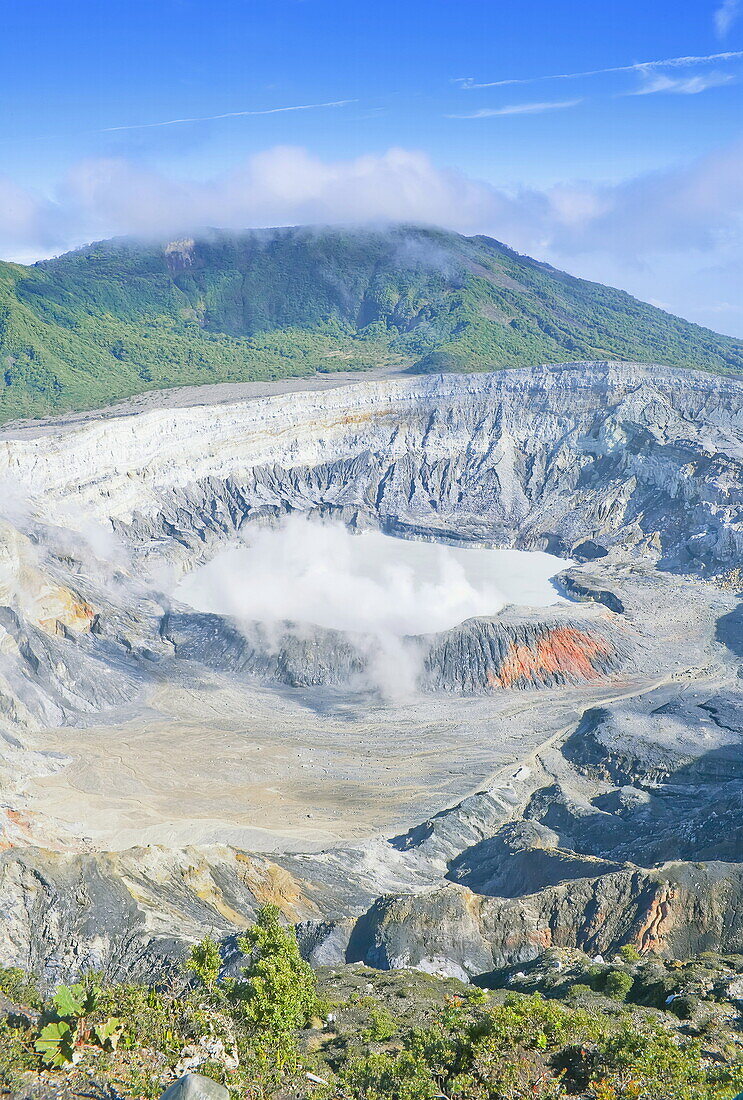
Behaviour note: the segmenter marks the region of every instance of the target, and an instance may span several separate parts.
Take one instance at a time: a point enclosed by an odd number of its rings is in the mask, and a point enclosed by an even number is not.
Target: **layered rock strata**
[[[407,378],[202,407],[159,409],[45,427],[15,426],[0,434],[3,521],[0,530],[0,825],[0,963],[31,965],[55,979],[95,965],[123,975],[171,965],[189,942],[209,930],[229,939],[265,900],[274,900],[299,928],[307,956],[319,962],[360,959],[379,966],[408,965],[479,978],[506,963],[530,958],[552,943],[609,953],[625,942],[680,955],[708,948],[743,951],[743,875],[740,660],[743,647],[737,579],[742,554],[743,385],[739,380],[630,364],[583,363],[473,376]],[[358,680],[364,685],[374,646],[354,635],[284,625],[279,632],[193,613],[168,597],[170,581],[255,523],[273,523],[294,509],[406,536],[550,550],[582,562],[559,579],[569,603],[544,613],[510,608],[493,619],[472,619],[440,635],[408,639],[424,709],[443,699],[481,696],[492,710],[492,743],[504,754],[479,792],[444,801],[439,812],[358,842],[259,856],[234,843],[149,846],[108,853],[86,838],[84,818],[74,836],[35,816],[29,783],[65,770],[75,752],[52,749],[48,731],[130,723],[179,690],[202,706],[225,682],[293,689],[296,713],[324,714],[330,696],[349,710],[349,737],[359,726]],[[121,796],[136,817],[138,789],[133,777]],[[251,713],[238,710],[236,724],[250,732]]]

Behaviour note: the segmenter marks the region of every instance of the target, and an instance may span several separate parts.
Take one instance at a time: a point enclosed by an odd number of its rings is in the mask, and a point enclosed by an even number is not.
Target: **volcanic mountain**
[[[743,343],[689,323],[613,289],[576,278],[517,253],[488,237],[465,237],[435,229],[403,227],[380,231],[298,228],[229,233],[211,230],[153,243],[124,239],[101,242],[31,267],[0,263],[0,420],[93,408],[148,390],[209,383],[266,380],[376,367],[423,372],[486,371],[570,360],[630,360],[735,374],[743,369]]]

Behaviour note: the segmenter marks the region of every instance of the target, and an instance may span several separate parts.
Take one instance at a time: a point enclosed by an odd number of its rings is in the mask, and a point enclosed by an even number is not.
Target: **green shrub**
[[[388,1010],[381,1008],[374,1008],[370,1014],[368,1023],[361,1033],[361,1037],[367,1042],[382,1042],[391,1038],[396,1032],[398,1028],[397,1022]]]
[[[570,988],[569,992],[571,999],[578,999],[592,994],[593,992],[592,988],[588,985],[583,983],[574,983]]]
[[[407,1051],[395,1055],[375,1053],[353,1058],[340,1071],[340,1079],[356,1100],[430,1100],[442,1094],[424,1061]]]
[[[0,1085],[3,1089],[13,1093],[20,1091],[23,1083],[22,1074],[38,1068],[38,1060],[33,1053],[32,1044],[26,1032],[18,1028],[11,1026],[7,1021],[0,1021]]]
[[[486,1005],[472,1003],[465,989],[451,996],[451,983],[426,981],[439,1000],[432,1019],[430,1003],[422,1016],[412,1016],[410,1000],[404,1006],[404,1018],[396,1016],[398,977],[365,972],[373,991],[337,1006],[362,1022],[335,1034],[299,1034],[318,1004],[315,978],[301,958],[294,931],[281,925],[276,907],[266,907],[240,943],[248,956],[242,981],[222,983],[218,998],[204,992],[214,972],[201,964],[216,961],[210,948],[200,958],[204,987],[189,991],[175,981],[162,991],[135,984],[96,988],[84,985],[61,987],[44,1010],[43,1027],[54,1024],[58,1031],[47,1035],[50,1055],[64,1053],[65,1085],[72,1094],[88,1088],[91,1069],[102,1089],[140,1100],[157,1100],[187,1045],[207,1036],[221,1039],[227,1049],[238,1053],[239,1066],[232,1070],[217,1057],[198,1068],[245,1100],[272,1100],[307,1095],[307,1070],[331,1082],[311,1089],[318,1100],[431,1100],[442,1095],[453,1100],[555,1100],[571,1096],[595,1100],[728,1100],[743,1087],[743,1066],[736,1034],[726,1023],[724,1011],[704,1036],[704,1047],[667,1015],[662,1026],[622,1007],[590,1011],[537,996],[493,994]],[[30,1085],[24,1074],[39,1068],[37,1025],[21,1019],[0,1023],[0,1089],[25,1095]],[[607,986],[625,985],[631,976],[618,969],[607,972]],[[115,1059],[108,1043],[119,1030],[112,1016],[122,1019],[122,1037]],[[69,1068],[69,1052],[86,1055],[78,1070]],[[575,982],[570,999],[591,992],[587,984]],[[362,1047],[362,1043],[389,1043],[383,1051]]]
[[[608,1100],[633,1097],[642,1100],[729,1100],[731,1092],[743,1085],[743,1066],[739,1063],[726,1067],[711,1067],[703,1057],[701,1048],[696,1041],[682,1041],[658,1026],[636,1025],[627,1021],[617,1032],[599,1041],[596,1052],[593,1081],[612,1088],[596,1094]]]
[[[243,971],[244,978],[233,987],[233,995],[241,1005],[243,1018],[248,1025],[267,1036],[286,1034],[304,1026],[317,1009],[318,1001],[315,975],[309,964],[302,959],[294,930],[283,927],[280,922],[278,907],[266,904],[258,913],[256,924],[237,940],[241,951],[250,957],[250,961]]]
[[[42,999],[35,978],[18,967],[0,967],[0,991],[17,1004],[37,1008],[41,1007]]]
[[[620,970],[611,970],[607,974],[604,980],[604,992],[609,996],[621,1001],[625,1000],[633,985],[633,978],[628,974]]]
[[[667,1006],[668,1010],[682,1020],[689,1020],[693,1018],[701,1003],[700,998],[694,995],[686,994],[681,994],[674,997]]]
[[[489,999],[489,994],[487,990],[476,985],[472,985],[465,989],[462,994],[463,999],[469,1004],[474,1005],[479,1005],[488,1003]]]
[[[208,936],[191,948],[185,966],[188,971],[192,972],[205,988],[211,992],[216,989],[222,962],[218,943]]]
[[[114,985],[103,989],[100,994],[99,1011],[103,1014],[112,1014],[121,1019],[123,1026],[121,1045],[129,1050],[148,1048],[162,1053],[174,1059],[183,1043],[195,1035],[194,1014],[187,1000],[181,997],[168,996],[146,986],[126,983]]]
[[[630,963],[635,963],[640,961],[642,957],[636,946],[631,943],[623,944],[619,949],[619,954],[624,961]]]

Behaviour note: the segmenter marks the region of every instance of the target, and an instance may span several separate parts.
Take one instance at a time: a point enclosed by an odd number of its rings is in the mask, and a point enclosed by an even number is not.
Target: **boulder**
[[[186,1073],[166,1089],[162,1094],[160,1100],[229,1100],[229,1091],[224,1086],[209,1078],[196,1073]]]

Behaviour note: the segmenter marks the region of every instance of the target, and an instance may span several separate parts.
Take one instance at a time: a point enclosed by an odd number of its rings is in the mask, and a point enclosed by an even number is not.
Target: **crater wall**
[[[205,930],[233,935],[264,900],[277,900],[314,961],[364,960],[376,966],[411,965],[474,977],[558,943],[609,952],[625,942],[674,954],[712,948],[743,952],[741,847],[740,564],[743,559],[743,383],[734,379],[631,364],[581,363],[483,375],[412,377],[225,403],[8,427],[0,434],[0,780],[1,963],[31,962],[56,979],[84,966],[112,965],[117,974],[165,966]],[[180,571],[207,558],[250,523],[272,523],[291,510],[317,512],[401,535],[567,552],[583,564],[562,578],[563,591],[577,601],[539,614],[517,609],[405,642],[418,650],[423,703],[375,714],[376,701],[350,699],[347,686],[371,658],[367,645],[347,633],[285,630],[280,639],[175,605],[156,580],[162,566]],[[382,806],[373,836],[352,840],[328,816],[317,833],[327,845],[283,847],[269,860],[221,829],[228,805],[240,827],[297,811],[308,835],[323,792],[355,789],[354,814],[372,797]],[[101,778],[109,777],[104,815],[143,833],[143,818],[180,839],[110,852],[85,832]],[[235,776],[252,751],[259,785],[240,787]],[[386,828],[402,798],[428,809]],[[44,789],[67,832],[32,799]],[[365,789],[365,773],[378,766],[383,778]],[[124,758],[125,746],[135,745],[146,764]],[[67,771],[81,786],[53,786]]]
[[[97,421],[94,416],[54,429],[14,429],[0,434],[0,474],[21,497],[64,526],[82,527],[93,518],[110,521],[136,546],[173,553],[178,544],[192,552],[237,530],[250,516],[277,514],[289,508],[330,510],[356,522],[373,521],[384,528],[458,540],[479,539],[505,545],[559,549],[593,541],[601,548],[620,546],[656,556],[665,566],[707,572],[727,569],[742,557],[740,484],[742,384],[734,379],[632,364],[580,363],[484,374],[400,378],[204,407],[156,410]]]

